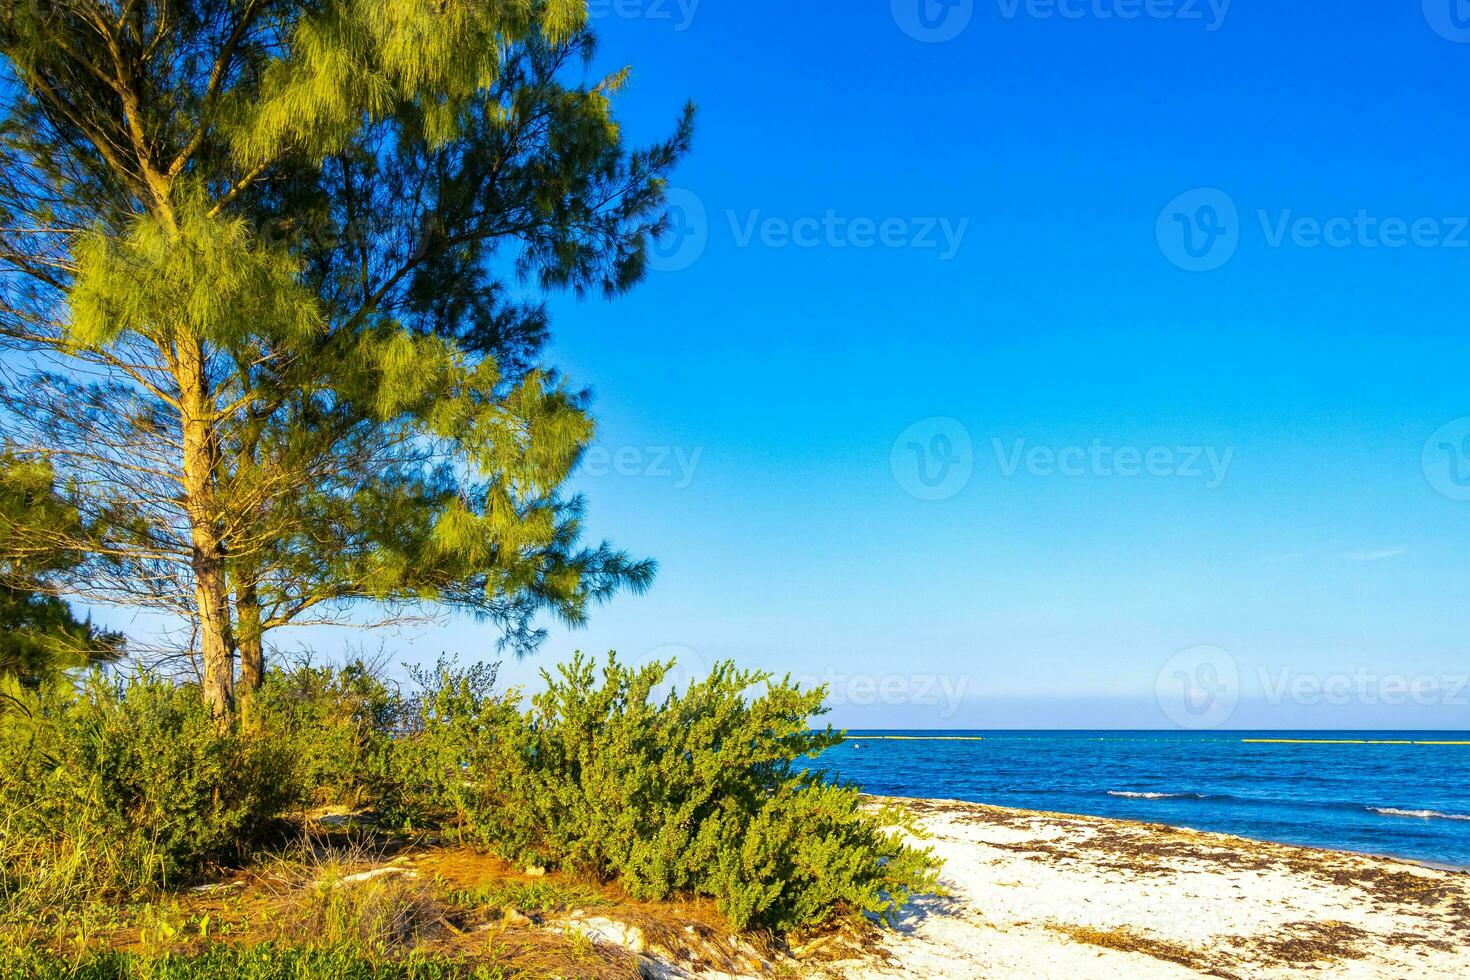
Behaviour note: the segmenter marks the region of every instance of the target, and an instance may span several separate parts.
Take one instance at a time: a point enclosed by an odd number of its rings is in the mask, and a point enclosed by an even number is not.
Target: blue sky
[[[518,682],[577,648],[641,658],[677,651],[696,666],[724,658],[833,683],[835,722],[856,727],[1470,727],[1466,611],[1470,585],[1470,425],[1465,287],[1470,261],[1469,23],[1446,4],[1199,2],[954,2],[864,3],[595,0],[602,68],[633,67],[620,110],[634,142],[663,136],[686,98],[700,106],[694,153],[676,176],[681,229],[647,282],[619,301],[556,299],[554,361],[597,392],[601,447],[581,477],[595,533],[662,562],[650,594],[617,599],[576,634],[558,630],[536,660],[504,668]],[[395,659],[493,655],[493,635],[462,620],[384,637]],[[316,634],[323,650],[342,645],[342,634]]]

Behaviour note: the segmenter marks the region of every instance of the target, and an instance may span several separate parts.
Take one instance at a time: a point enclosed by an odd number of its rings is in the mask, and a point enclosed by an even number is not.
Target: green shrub
[[[390,790],[380,802],[389,823],[412,826],[441,822],[465,838],[487,844],[500,838],[483,818],[484,784],[469,773],[471,760],[488,758],[502,743],[520,744],[519,692],[496,696],[497,665],[479,663],[462,669],[442,657],[434,669],[411,671],[416,690],[402,706],[400,738],[395,743]]]
[[[27,707],[31,717],[7,723],[0,735],[0,865],[5,868],[0,902],[11,905],[23,898],[35,903],[115,896],[150,886],[179,884],[212,862],[238,858],[299,794],[285,745],[267,732],[220,731],[195,688],[147,676],[116,680],[94,672],[74,694],[39,695]]]
[[[312,803],[355,806],[386,795],[391,780],[393,740],[405,705],[397,692],[386,685],[366,663],[358,659],[340,667],[301,663],[268,671],[262,688],[253,695],[246,710],[252,724],[263,726],[288,745],[296,776]]]
[[[656,699],[671,663],[629,669],[610,656],[599,677],[592,661],[580,655],[553,675],[525,713],[517,712],[518,691],[497,699],[463,675],[441,666],[432,713],[422,718],[434,771],[448,772],[450,802],[472,836],[514,860],[556,867],[604,879],[615,877],[636,897],[659,899],[686,892],[713,896],[736,929],[756,925],[781,930],[812,924],[843,910],[884,915],[898,909],[914,892],[933,889],[935,863],[929,855],[905,846],[888,813],[868,813],[856,788],[832,785],[796,764],[841,741],[840,734],[810,729],[810,718],[821,713],[824,690],[805,691],[768,675],[719,664],[708,678]]]
[[[811,785],[799,778],[775,790],[744,827],[744,832],[721,850],[717,867],[708,873],[709,890],[720,897],[722,911],[735,923],[759,922],[780,931],[811,925],[830,918],[836,908],[890,916],[916,895],[935,892],[938,862],[929,851],[906,846],[896,829],[910,826],[906,815],[892,807],[866,810],[859,790],[848,785]]]
[[[683,690],[660,694],[671,664],[626,668],[610,656],[601,668],[582,655],[546,677],[546,689],[524,704],[520,691],[495,692],[495,666],[444,663],[417,675],[416,692],[405,699],[360,664],[274,670],[238,726],[220,731],[196,689],[145,676],[122,680],[93,674],[74,695],[36,694],[27,709],[0,722],[0,914],[181,885],[214,863],[238,861],[267,834],[278,817],[304,801],[370,803],[390,826],[432,827],[521,863],[554,867],[599,880],[617,879],[636,898],[711,895],[735,928],[794,929],[844,913],[886,915],[934,885],[936,864],[928,853],[906,845],[897,812],[872,810],[855,787],[831,784],[803,761],[842,741],[838,733],[810,728],[825,694],[725,663]],[[428,908],[403,927],[393,915],[369,922],[373,936],[407,934],[432,917]],[[324,923],[370,918],[328,904],[302,913],[321,916],[320,932],[342,933]]]

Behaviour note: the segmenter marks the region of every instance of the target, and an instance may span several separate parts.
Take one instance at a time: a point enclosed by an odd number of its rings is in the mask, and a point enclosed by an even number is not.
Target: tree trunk
[[[223,561],[216,550],[203,540],[196,527],[193,553],[196,600],[199,614],[203,665],[203,694],[217,719],[223,720],[232,716],[234,709],[234,669]]]
[[[236,592],[236,634],[239,651],[240,671],[239,696],[243,701],[261,687],[264,677],[264,667],[262,621],[258,592],[253,578],[242,572],[242,578]]]
[[[232,640],[225,562],[225,543],[221,536],[214,492],[216,455],[212,407],[207,393],[203,347],[197,343],[179,345],[177,370],[183,414],[183,486],[186,510],[191,524],[191,557],[203,663],[203,695],[218,720],[231,718],[234,711],[234,645]]]

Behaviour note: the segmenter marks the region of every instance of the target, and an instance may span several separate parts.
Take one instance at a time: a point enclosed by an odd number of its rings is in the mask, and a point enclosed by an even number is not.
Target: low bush
[[[109,678],[94,673],[73,692],[35,695],[22,712],[8,716],[0,733],[0,901],[3,905],[65,903],[125,895],[150,886],[179,884],[213,862],[237,859],[299,795],[286,745],[273,736],[219,730],[196,689],[153,677]]]
[[[146,676],[125,679],[94,674],[72,694],[35,695],[26,712],[9,715],[0,732],[0,914],[181,885],[216,862],[237,862],[267,836],[279,817],[304,803],[370,803],[386,828],[430,828],[525,865],[553,867],[599,881],[617,879],[632,896],[658,900],[686,894],[712,897],[734,927],[791,930],[847,913],[886,916],[935,883],[936,861],[905,842],[899,813],[869,807],[855,787],[831,783],[805,761],[841,741],[839,733],[811,728],[826,694],[725,663],[682,690],[665,690],[670,663],[627,668],[610,655],[603,665],[581,655],[545,677],[545,689],[525,703],[519,690],[496,692],[494,666],[441,664],[416,676],[414,693],[403,697],[361,664],[273,671],[238,725],[221,731],[194,688]],[[378,887],[348,892],[326,885],[303,915],[317,924],[311,931],[370,946],[410,940],[437,915],[397,894],[388,904],[414,905],[413,915],[376,914]]]
[[[410,738],[404,753],[419,771],[438,774],[456,819],[471,838],[519,862],[556,867],[601,879],[617,878],[636,898],[663,899],[682,892],[712,896],[736,928],[758,926],[781,930],[812,924],[842,911],[886,915],[934,885],[935,861],[904,843],[894,812],[869,812],[855,787],[830,784],[798,763],[842,741],[831,729],[812,731],[811,718],[821,713],[824,690],[805,691],[767,675],[720,663],[706,679],[656,697],[672,663],[627,668],[610,656],[599,673],[593,661],[580,655],[551,675],[523,714],[517,692],[497,698],[472,677],[442,665],[420,708],[421,741]]]
[[[262,688],[252,696],[247,706],[248,724],[263,728],[289,745],[295,777],[311,803],[356,806],[387,795],[392,779],[392,750],[404,703],[397,690],[388,686],[368,663],[358,659],[343,666],[316,666],[307,661],[268,671]]]
[[[522,741],[518,691],[496,695],[497,665],[479,663],[462,668],[442,658],[434,668],[412,670],[413,693],[403,701],[389,782],[379,804],[388,823],[407,828],[437,824],[453,831],[463,839],[486,845],[500,841],[502,836],[485,818],[485,783],[471,772],[473,760],[482,760]]]

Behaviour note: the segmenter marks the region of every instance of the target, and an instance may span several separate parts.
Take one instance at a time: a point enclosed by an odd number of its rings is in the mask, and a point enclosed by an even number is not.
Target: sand
[[[943,879],[950,896],[920,900],[880,942],[884,950],[865,960],[803,966],[801,973],[858,978],[1061,978],[1083,980],[1213,977],[1255,978],[1298,977],[1308,972],[1331,978],[1470,978],[1470,874],[1377,857],[1279,845],[1152,824],[1009,809],[953,801],[903,800],[945,864]]]

